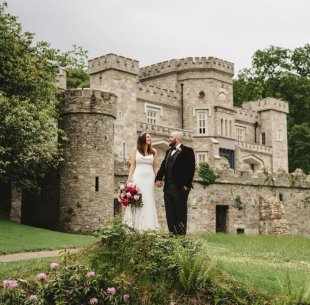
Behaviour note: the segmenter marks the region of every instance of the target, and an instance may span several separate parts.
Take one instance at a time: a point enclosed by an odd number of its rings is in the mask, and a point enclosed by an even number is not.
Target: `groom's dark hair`
[[[149,133],[145,132],[143,132],[138,136],[137,143],[137,149],[143,156],[144,154],[144,147],[147,143],[146,142],[146,135]],[[155,154],[155,152],[152,148],[151,145],[148,145],[147,149],[147,153],[148,155],[153,154]]]

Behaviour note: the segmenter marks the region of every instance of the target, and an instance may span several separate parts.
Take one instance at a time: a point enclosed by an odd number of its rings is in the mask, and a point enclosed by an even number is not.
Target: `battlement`
[[[102,114],[112,116],[116,119],[116,95],[112,93],[105,92],[100,90],[95,90],[87,88],[82,89],[72,89],[63,91],[59,94],[60,106],[60,111],[62,115],[67,114],[79,113],[98,114]]]
[[[140,74],[139,73],[139,62],[135,60],[114,54],[107,54],[107,55],[99,57],[93,59],[88,61],[88,72],[90,75],[108,70],[113,69],[125,72],[136,75]]]
[[[264,99],[255,101],[251,101],[247,102],[242,105],[244,109],[251,111],[255,111],[260,112],[262,111],[273,110],[281,112],[288,114],[289,112],[288,102],[279,100],[274,98],[266,98]]]
[[[230,74],[232,77],[234,73],[234,64],[217,58],[211,57],[188,57],[181,59],[175,59],[140,68],[140,79],[145,79],[169,73],[175,73],[188,70],[199,69],[204,69],[202,70],[211,69],[221,71]]]
[[[174,91],[157,87],[152,85],[139,83],[138,91],[137,94],[137,98],[140,99],[158,102],[158,103],[162,103],[175,106],[180,106],[180,94]]]
[[[250,123],[254,123],[253,124],[259,120],[259,116],[257,112],[252,110],[246,110],[242,108],[238,107],[234,107],[235,113],[235,120],[238,121],[238,120],[241,121]]]
[[[67,72],[65,68],[59,67],[59,72],[56,76],[56,80],[55,80],[57,87],[61,90],[65,90],[66,88]]]
[[[288,173],[284,171],[280,171],[272,173],[266,169],[261,171],[254,172],[250,169],[236,172],[232,169],[228,168],[216,168],[215,172],[218,176],[215,183],[242,184],[246,185],[269,186],[276,187],[295,188],[299,188],[310,189],[310,175],[306,175],[301,169],[297,169],[292,173]]]

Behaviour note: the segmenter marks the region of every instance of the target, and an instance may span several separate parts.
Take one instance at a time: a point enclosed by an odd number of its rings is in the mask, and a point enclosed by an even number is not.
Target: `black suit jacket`
[[[195,157],[193,149],[182,144],[180,147],[181,151],[175,153],[177,154],[174,163],[172,167],[172,177],[173,181],[177,187],[181,189],[185,186],[188,188],[192,188],[192,183],[194,175],[195,169]],[[166,151],[166,155],[156,176],[155,181],[159,180],[163,180],[165,173],[166,168],[167,158],[171,149]]]

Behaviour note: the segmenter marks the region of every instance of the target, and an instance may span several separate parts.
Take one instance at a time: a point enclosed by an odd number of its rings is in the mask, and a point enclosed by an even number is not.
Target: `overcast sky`
[[[301,47],[310,42],[310,0],[7,0],[9,4],[9,12],[19,17],[19,21],[25,30],[36,33],[36,40],[44,40],[50,42],[53,47],[66,51],[71,49],[73,44],[81,45],[85,49],[89,51],[89,59],[109,53],[113,53],[138,60],[141,66],[149,65],[167,60],[188,57],[214,56],[235,63],[235,71],[250,66],[252,56],[256,50],[266,48],[272,45],[293,49],[297,47]]]

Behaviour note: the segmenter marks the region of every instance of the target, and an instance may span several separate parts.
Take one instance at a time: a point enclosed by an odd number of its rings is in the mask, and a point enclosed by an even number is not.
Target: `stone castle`
[[[61,123],[69,139],[64,150],[64,161],[59,172],[59,212],[57,220],[59,227],[66,230],[85,231],[98,227],[103,220],[112,218],[117,209],[115,188],[127,178],[129,153],[135,145],[138,134],[145,131],[152,135],[153,145],[158,151],[160,161],[169,147],[167,139],[172,130],[183,131],[185,144],[194,148],[197,165],[202,162],[208,162],[219,175],[214,185],[203,188],[197,175],[189,199],[189,232],[226,232],[264,234],[299,234],[310,235],[310,229],[307,219],[310,215],[310,177],[298,170],[292,174],[288,174],[287,129],[286,120],[288,109],[288,102],[270,98],[244,103],[241,109],[233,106],[233,83],[234,64],[213,57],[189,58],[168,61],[140,69],[138,61],[113,54],[109,54],[89,61],[90,89],[63,90],[60,97]],[[156,202],[162,229],[166,228],[162,190],[156,190]],[[65,72],[59,78],[60,88],[65,86]]]
[[[288,102],[269,98],[244,103],[242,108],[233,106],[233,91],[232,80],[234,73],[234,64],[212,57],[190,58],[168,61],[139,69],[138,61],[112,54],[89,60],[90,89],[65,90],[65,71],[61,72],[58,82],[61,89],[60,98],[61,125],[69,139],[64,146],[64,159],[57,173],[51,174],[47,179],[41,195],[37,198],[24,196],[22,222],[72,231],[88,231],[98,228],[105,219],[111,219],[120,208],[117,202],[115,188],[127,178],[129,153],[135,147],[138,134],[146,130],[151,136],[161,162],[168,147],[167,138],[173,130],[183,131],[185,144],[194,148],[197,165],[202,162],[208,162],[219,176],[215,183],[205,188],[201,185],[201,179],[196,175],[188,203],[189,217],[188,232],[222,232],[260,234],[297,234],[310,235],[310,177],[298,170],[291,174],[288,173],[287,129],[286,121]],[[162,190],[156,189],[155,198],[162,230],[166,230],[163,196]]]
[[[172,130],[180,130],[184,132],[186,144],[192,146],[196,153],[197,163],[204,161],[209,163],[214,167],[218,167],[223,163],[236,170],[249,166],[254,172],[266,168],[274,172],[281,170],[288,171],[287,131],[286,120],[288,109],[288,103],[274,99],[265,99],[258,101],[244,103],[243,108],[233,107],[233,86],[234,64],[213,57],[189,58],[168,61],[150,66],[140,68],[137,61],[112,54],[89,60],[89,69],[91,88],[115,93],[117,97],[116,107],[117,115],[115,123],[114,146],[116,159],[120,161],[128,160],[129,154],[135,145],[137,134],[143,131],[148,131],[153,139],[153,145],[159,152],[159,157],[163,158],[165,152],[168,147],[167,137]]]

